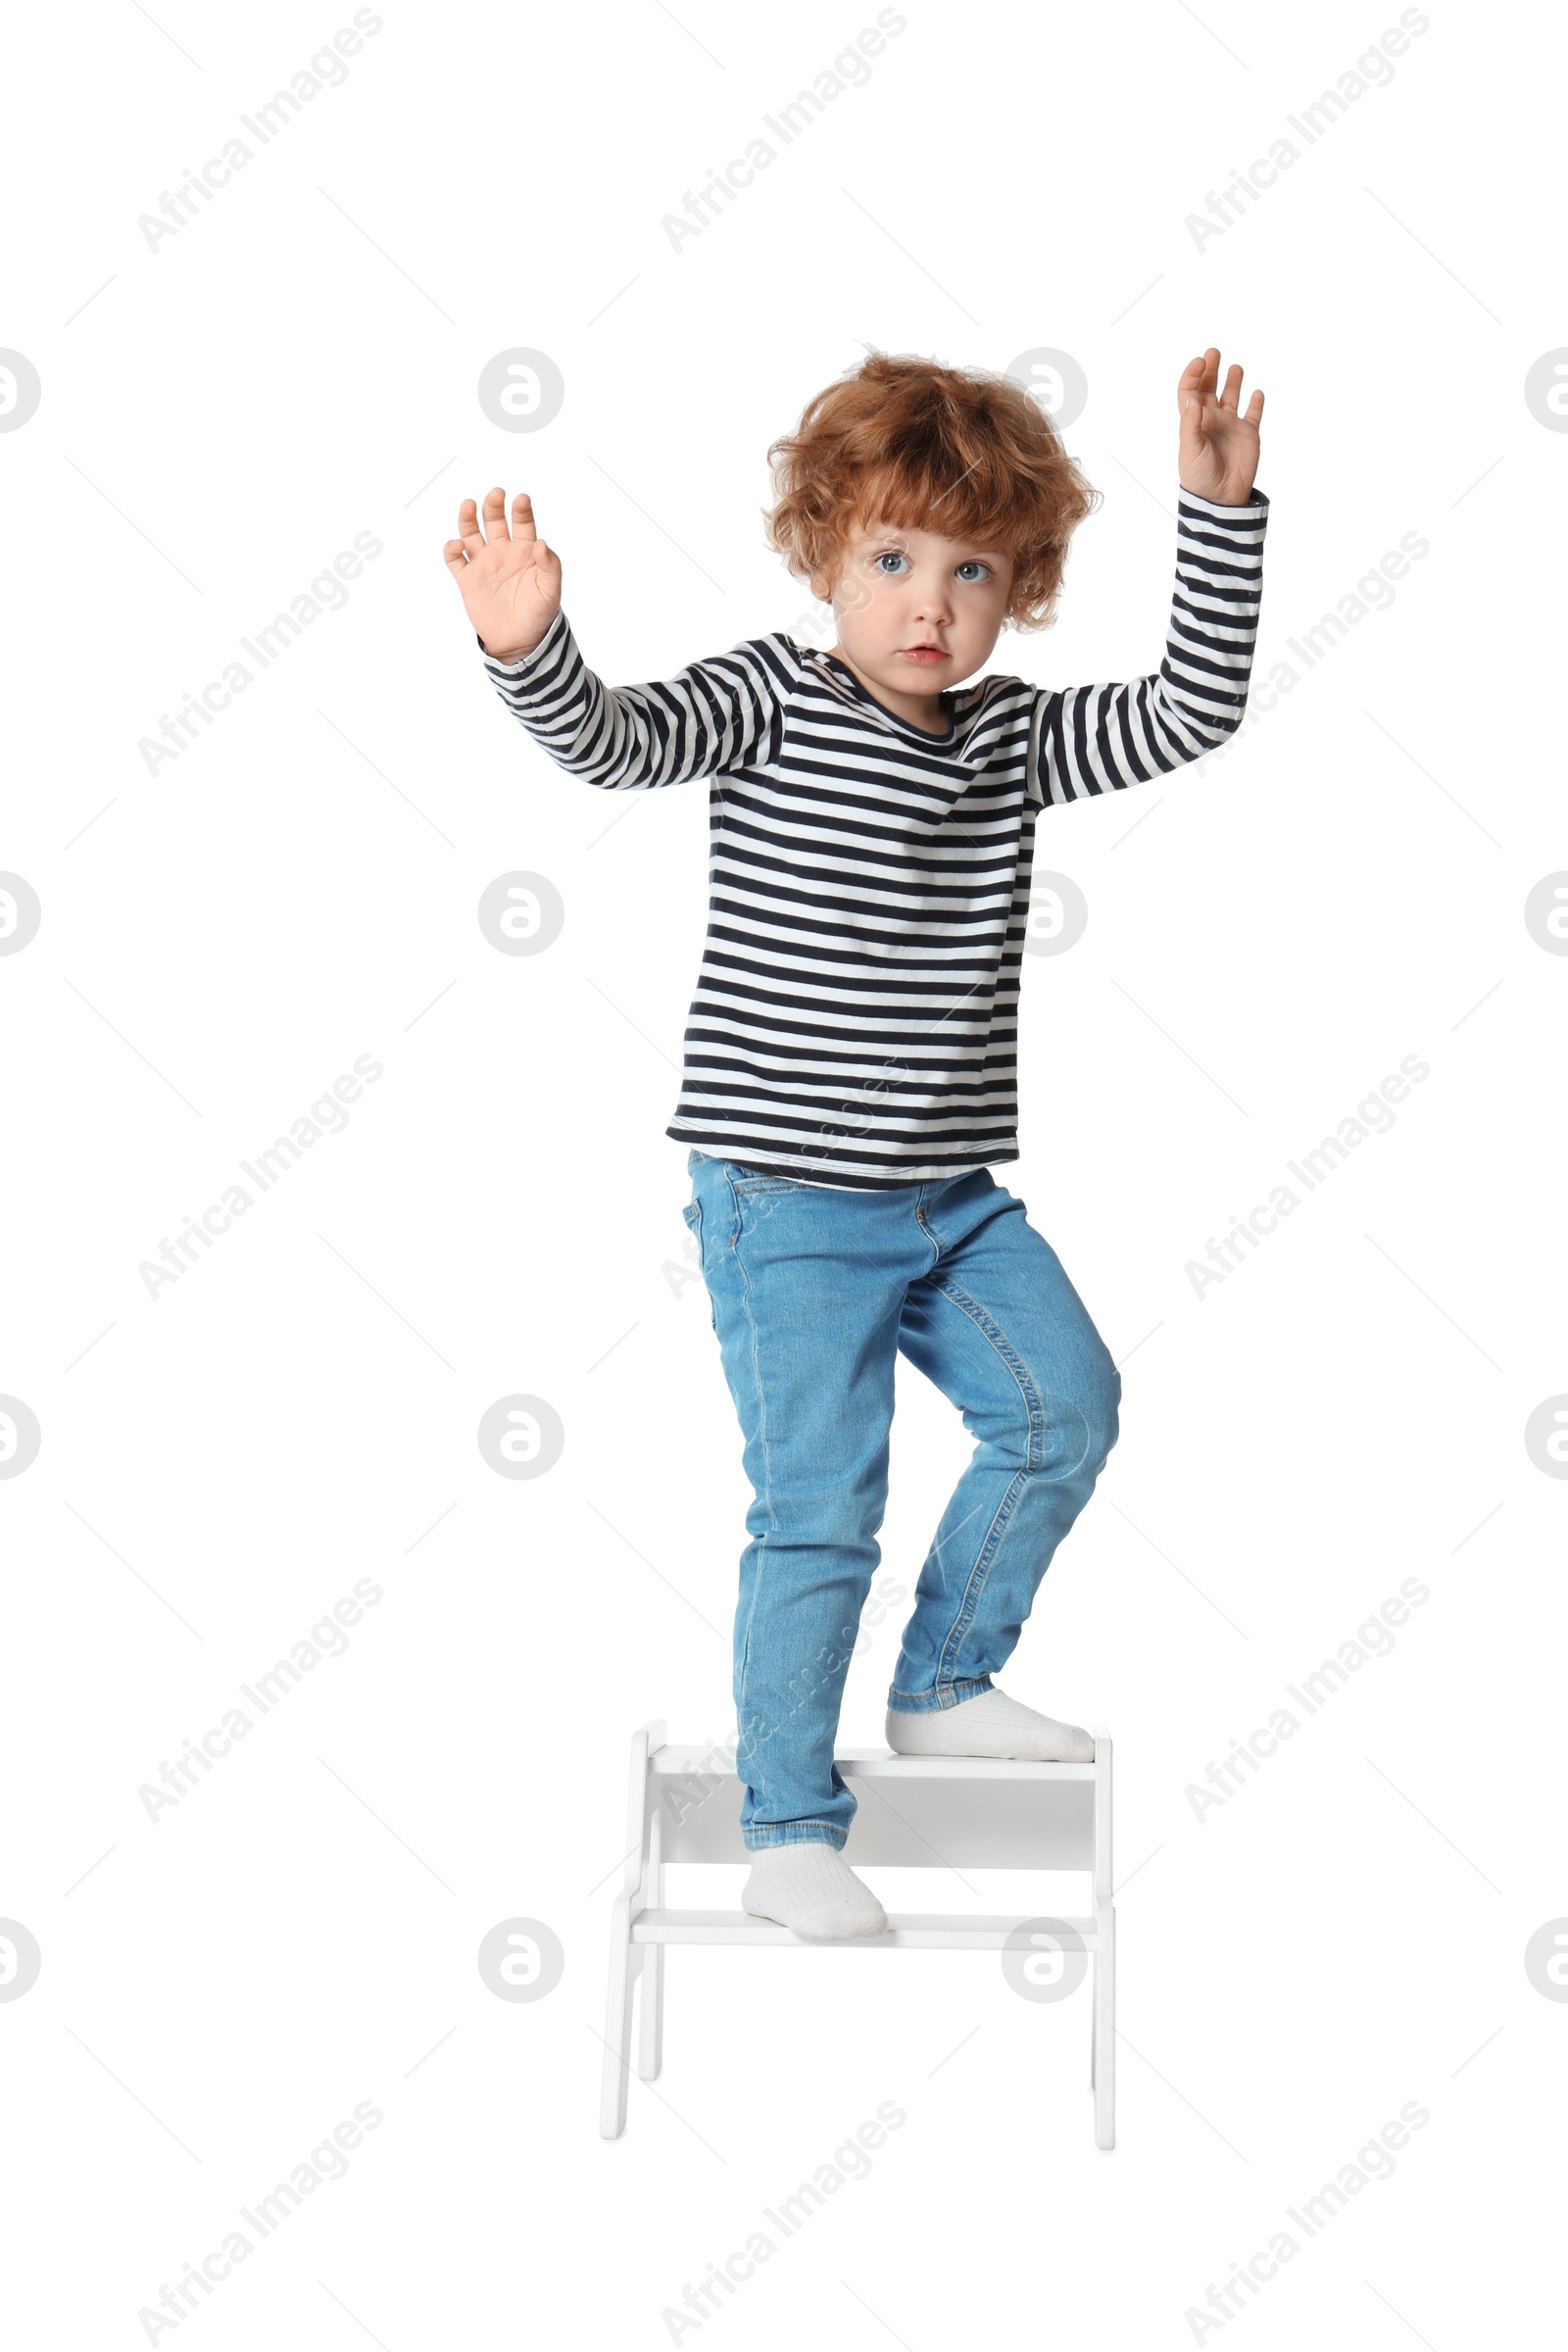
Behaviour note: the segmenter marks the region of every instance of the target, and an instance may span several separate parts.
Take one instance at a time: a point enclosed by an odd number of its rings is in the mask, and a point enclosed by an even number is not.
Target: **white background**
[[[549,11],[391,5],[350,68],[156,253],[137,224],[350,19],[297,0],[253,13],[161,2],[40,14],[12,33],[6,149],[13,239],[1,339],[39,369],[39,411],[0,443],[12,692],[0,863],[40,897],[38,936],[0,965],[8,1121],[1,1389],[38,1416],[38,1458],[1,1486],[8,1831],[0,1910],[38,1938],[40,1979],[1,2012],[18,2341],[137,2345],[139,2314],[364,2100],[383,2123],[167,2340],[250,2347],[670,2341],[662,2314],[889,2099],[907,2117],[873,2161],[685,2342],[936,2349],[965,2333],[1122,2345],[1521,2342],[1556,2318],[1554,2147],[1568,2012],[1526,1979],[1526,1941],[1567,1909],[1559,1798],[1563,1484],[1526,1454],[1526,1417],[1568,1385],[1563,1336],[1561,1009],[1568,966],[1526,931],[1526,893],[1567,863],[1558,700],[1566,437],[1526,408],[1526,369],[1563,343],[1558,35],[1544,13],[1438,6],[1394,72],[1309,148],[1286,128],[1398,15],[1340,0],[1303,14],[1141,0],[1110,13],[913,6],[872,69],[678,254],[660,222],[875,19],[847,1]],[[1070,954],[1025,961],[1020,1193],[1125,1367],[1122,1442],[1052,1572],[1004,1687],[1116,1737],[1122,1974],[1119,2148],[1093,2150],[1087,2005],[1022,2002],[989,1956],[676,1952],[662,2071],[615,2144],[597,2136],[604,1967],[631,1727],[658,1714],[680,1741],[731,1737],[728,1632],[748,1491],[703,1292],[682,1255],[685,1149],[664,1135],[705,921],[706,786],[612,803],[554,769],[495,702],[440,553],[462,495],[530,488],[585,655],[611,683],[659,677],[810,610],[761,535],[766,445],[869,346],[997,368],[1042,345],[1078,359],[1090,396],[1067,440],[1105,498],[1074,549],[1055,631],[1000,641],[991,667],[1062,684],[1155,667],[1172,568],[1176,375],[1210,341],[1267,390],[1260,485],[1271,497],[1259,675],[1410,531],[1431,553],[1221,760],[1111,804],[1047,812],[1036,862],[1077,880],[1091,920]],[[1431,1076],[1240,1270],[1199,1298],[1184,1268],[1410,1054]],[[156,776],[136,747],[363,531],[383,543],[349,594]],[[137,1270],[363,1054],[384,1068],[350,1115],[156,1300]],[[156,1823],[137,1794],[363,1577],[382,1591],[349,1640]],[[881,1578],[907,1591],[969,1444],[944,1399],[903,1368]],[[1251,1781],[1199,1820],[1187,1791],[1410,1576],[1429,1599]],[[1243,2312],[1204,2334],[1183,2316],[1410,2100],[1431,2120]],[[485,885],[514,868],[548,875],[567,912],[548,954],[498,955],[475,921]],[[513,345],[554,358],[566,399],[535,436],[498,430],[474,398],[480,368]],[[545,2000],[497,2000],[474,1964],[481,1936],[514,1915],[551,1925],[566,1970]],[[481,1413],[515,1392],[548,1399],[566,1437],[548,1476],[498,1478],[474,1442]],[[1199,249],[1185,219],[1282,134],[1301,157],[1244,218]],[[852,1669],[842,1738],[878,1742],[900,1606]],[[1077,1909],[1078,1883],[1031,1881],[1001,1901]]]

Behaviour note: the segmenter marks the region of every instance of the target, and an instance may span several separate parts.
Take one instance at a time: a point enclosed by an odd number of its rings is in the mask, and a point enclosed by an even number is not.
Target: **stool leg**
[[[630,1896],[622,1891],[613,1904],[605,2035],[606,2047],[602,2083],[600,2135],[611,2138],[618,2137],[624,2130],[627,2107],[633,1987],[639,1960],[644,1956],[644,1947],[632,1947],[630,1940]]]
[[[1093,2071],[1096,2145],[1104,2152],[1114,2148],[1114,1912],[1108,1908],[1099,1916],[1095,1972],[1093,2034]]]
[[[650,2082],[658,2077],[662,2063],[662,2044],[664,1946],[658,1944],[636,1946],[641,1959],[637,2070],[640,2079]],[[645,1907],[661,1908],[664,1899],[664,1871],[662,1855],[664,1819],[656,1806],[650,1820],[648,1858],[644,1874]]]
[[[1093,1964],[1090,2084],[1092,2091],[1096,2084],[1096,2061],[1098,2045],[1101,1987],[1100,1958],[1097,1950]]]
[[[662,1944],[638,1946],[641,1961],[640,1978],[637,2072],[643,2081],[655,2081],[661,2072],[664,1948]]]

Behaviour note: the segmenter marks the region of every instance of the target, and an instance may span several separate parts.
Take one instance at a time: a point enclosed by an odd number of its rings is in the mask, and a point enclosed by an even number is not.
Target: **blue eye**
[[[968,559],[956,567],[958,574],[979,575],[966,580],[964,584],[979,584],[979,580],[991,577],[991,567],[979,559]],[[880,552],[873,560],[882,576],[891,577],[899,575],[882,567],[890,564],[905,564],[909,561],[904,551],[888,550]]]

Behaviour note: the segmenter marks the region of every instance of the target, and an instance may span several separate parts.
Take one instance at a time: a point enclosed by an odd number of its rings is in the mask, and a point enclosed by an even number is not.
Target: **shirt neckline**
[[[953,700],[961,689],[940,689],[939,698],[949,718],[946,733],[937,734],[903,718],[874,697],[841,659],[830,652],[820,651],[818,657],[850,688],[856,699],[909,738],[934,750],[952,746],[957,734],[957,718],[953,707]]]

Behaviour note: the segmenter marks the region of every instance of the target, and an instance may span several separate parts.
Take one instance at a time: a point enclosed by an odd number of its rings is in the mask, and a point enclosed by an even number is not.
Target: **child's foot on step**
[[[883,1906],[831,1843],[815,1840],[753,1849],[752,1871],[741,1895],[743,1910],[774,1921],[809,1940],[845,1940],[883,1934],[888,1924]]]
[[[1080,1727],[1059,1723],[1019,1703],[993,1688],[953,1707],[917,1712],[887,1710],[885,1737],[894,1753],[915,1756],[976,1756],[1003,1759],[1086,1762],[1094,1760],[1094,1738]]]

